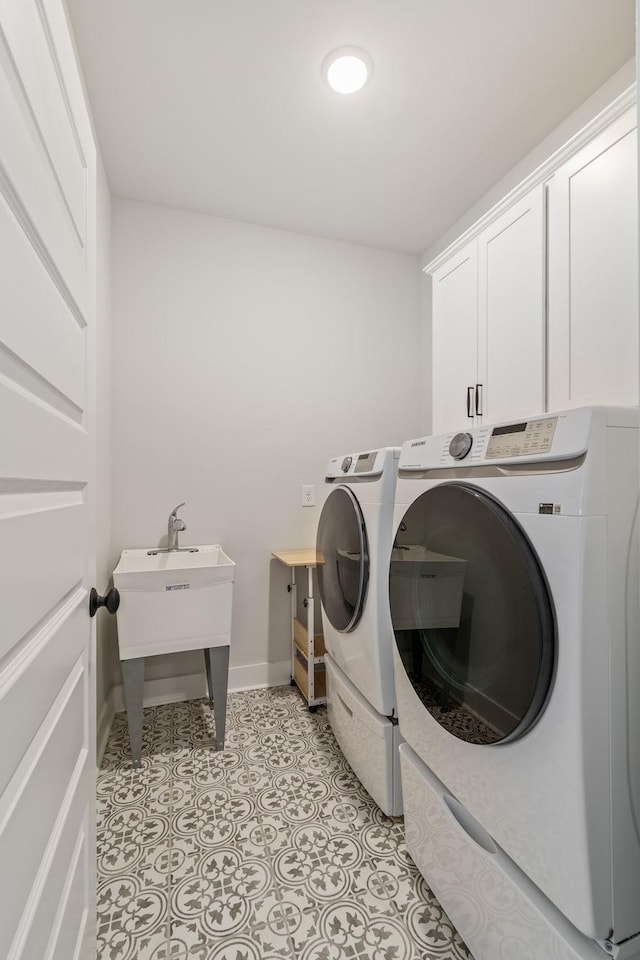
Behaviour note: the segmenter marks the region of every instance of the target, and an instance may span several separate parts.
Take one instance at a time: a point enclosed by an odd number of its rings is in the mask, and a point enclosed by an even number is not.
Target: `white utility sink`
[[[120,660],[226,645],[230,644],[231,612],[235,563],[225,554],[219,544],[190,547],[168,552],[152,548],[124,550],[113,574],[114,585],[120,593],[120,606],[117,615]]]

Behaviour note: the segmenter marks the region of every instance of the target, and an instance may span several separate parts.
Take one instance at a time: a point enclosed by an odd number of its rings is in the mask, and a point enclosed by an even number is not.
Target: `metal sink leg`
[[[207,678],[210,702],[214,715],[216,731],[216,748],[220,751],[224,749],[226,718],[226,708],[228,681],[229,645],[204,648]]]
[[[144,673],[144,658],[138,658],[128,659],[121,661],[123,675],[125,699],[133,768],[139,768],[141,764],[142,730],[143,724],[143,695]]]

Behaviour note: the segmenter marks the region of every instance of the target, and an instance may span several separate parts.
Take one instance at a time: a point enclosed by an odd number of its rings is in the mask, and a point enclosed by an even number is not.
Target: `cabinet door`
[[[553,409],[593,403],[631,405],[638,403],[638,228],[636,122],[635,110],[629,110],[556,172],[550,186],[549,211],[549,401]]]
[[[473,424],[473,416],[468,417],[467,402],[468,388],[474,388],[477,380],[477,243],[475,239],[435,272],[432,279],[433,329],[433,434],[462,429]]]
[[[480,234],[478,244],[478,354],[479,410],[484,424],[541,414],[545,408],[545,204],[544,188],[541,184],[512,207]]]

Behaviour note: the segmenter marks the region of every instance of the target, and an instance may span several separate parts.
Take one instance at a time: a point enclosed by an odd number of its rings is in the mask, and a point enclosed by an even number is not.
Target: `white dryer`
[[[637,409],[581,408],[529,420],[405,442],[401,452],[394,516],[395,535],[390,564],[390,608],[395,637],[394,658],[402,748],[402,775],[409,850],[478,960],[495,960],[509,940],[513,956],[534,959],[640,955],[640,655],[637,528],[639,455]]]
[[[393,507],[399,448],[384,448],[332,458],[327,468],[325,482],[331,487],[321,513],[317,529],[318,579],[326,651],[327,708],[330,724],[345,756],[370,795],[387,815],[399,815],[402,811],[399,764],[396,701],[393,677],[393,639],[388,600],[388,575],[392,536]]]

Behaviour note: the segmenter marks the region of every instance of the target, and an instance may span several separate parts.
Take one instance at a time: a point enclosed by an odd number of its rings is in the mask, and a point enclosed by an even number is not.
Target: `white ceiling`
[[[634,0],[67,0],[78,44],[108,178],[114,195],[204,212],[223,217],[401,251],[421,253],[558,124],[634,54]],[[359,93],[345,98],[324,87],[320,67],[327,53],[341,45],[361,46],[374,62],[373,80]]]

